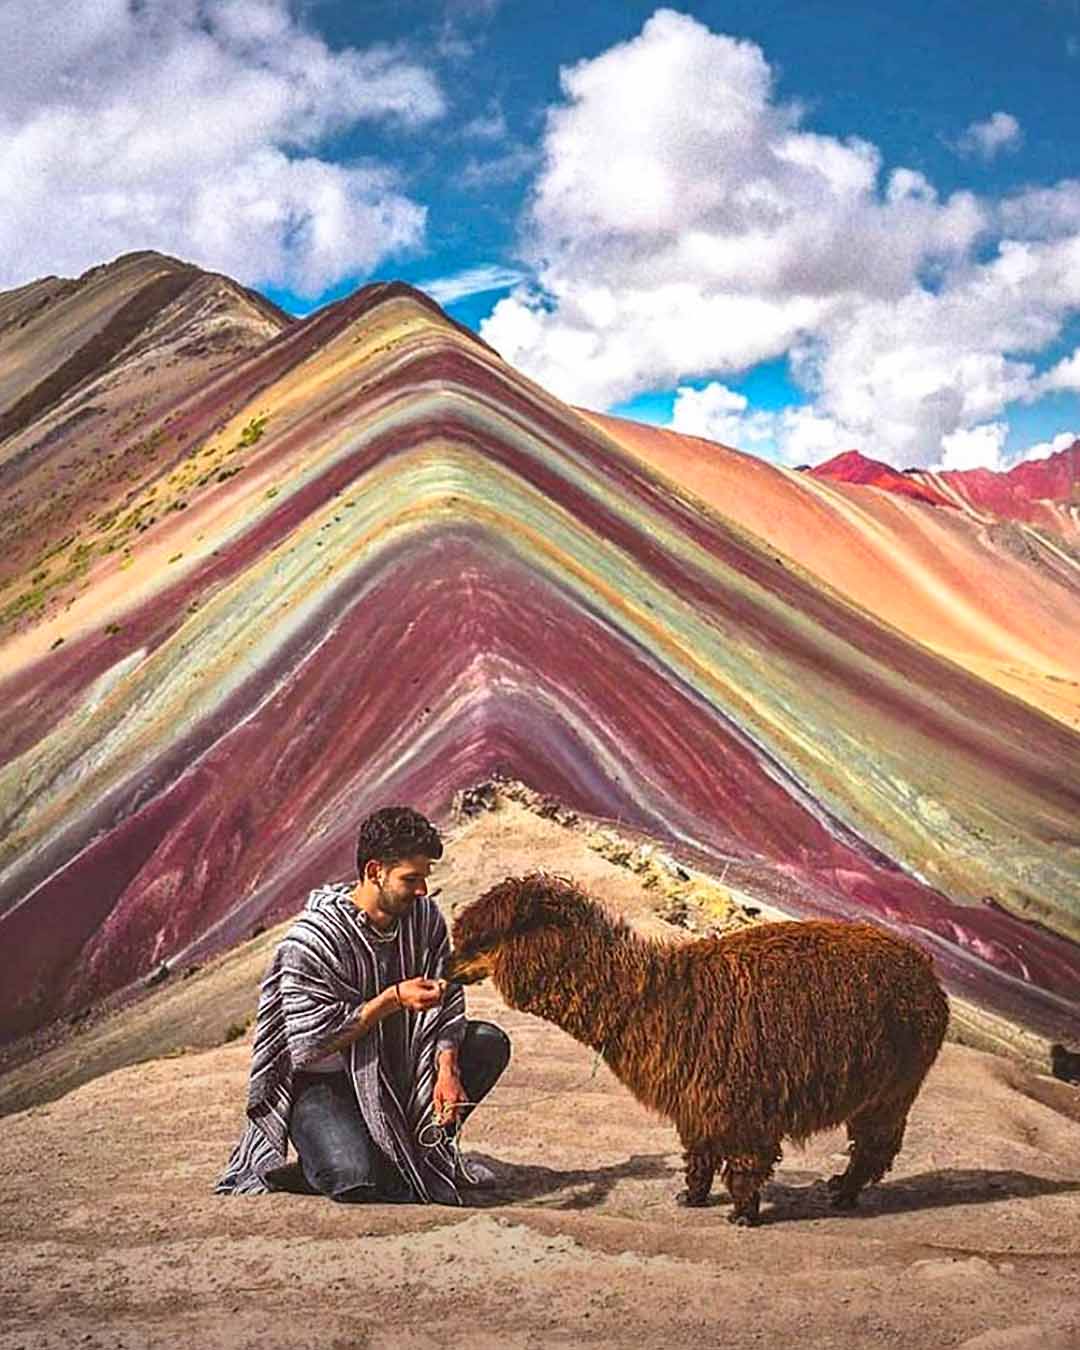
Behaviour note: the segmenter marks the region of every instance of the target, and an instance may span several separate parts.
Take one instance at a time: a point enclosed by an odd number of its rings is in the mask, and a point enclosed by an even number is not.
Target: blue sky
[[[520,368],[570,402],[618,411],[724,441],[784,463],[815,462],[852,445],[897,465],[1003,467],[1080,432],[1080,116],[1080,0],[882,4],[761,0],[665,7],[633,1],[538,5],[510,0],[297,0],[57,0],[46,13],[26,0],[0,9],[0,45],[17,56],[0,99],[0,193],[17,204],[0,230],[0,288],[48,273],[73,274],[130,248],[157,248],[230,273],[299,315],[370,280],[398,277],[427,288]]]

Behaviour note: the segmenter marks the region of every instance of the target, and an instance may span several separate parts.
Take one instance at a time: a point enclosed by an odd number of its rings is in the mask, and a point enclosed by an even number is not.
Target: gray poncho
[[[339,1033],[361,1005],[398,977],[443,978],[450,953],[446,924],[433,900],[420,896],[400,922],[389,971],[350,897],[354,885],[340,882],[315,889],[278,948],[261,986],[248,1087],[247,1126],[214,1190],[218,1193],[261,1193],[273,1190],[265,1174],[286,1164],[293,1073],[325,1054],[326,1042]],[[423,1148],[418,1143],[418,1132],[430,1121],[438,1049],[459,1045],[465,1029],[464,996],[460,987],[450,987],[441,1005],[424,1013],[402,1012],[392,1015],[405,1020],[395,1035],[386,1034],[383,1022],[343,1051],[362,1116],[376,1144],[398,1167],[424,1201],[461,1204],[449,1147]]]

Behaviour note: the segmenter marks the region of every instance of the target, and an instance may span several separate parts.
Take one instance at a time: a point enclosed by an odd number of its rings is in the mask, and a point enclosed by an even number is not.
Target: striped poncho
[[[272,1190],[265,1174],[286,1163],[294,1073],[325,1054],[326,1043],[339,1033],[361,1005],[398,977],[443,978],[450,953],[446,925],[434,901],[420,896],[400,921],[389,973],[351,896],[353,884],[341,883],[316,888],[276,951],[261,987],[248,1088],[246,1128],[214,1190],[223,1194],[262,1193]],[[374,1141],[426,1202],[461,1203],[449,1147],[420,1148],[417,1133],[430,1121],[438,1049],[459,1045],[465,1028],[464,997],[461,987],[450,987],[441,1005],[424,1013],[401,1011],[392,1017],[405,1019],[400,1035],[388,1036],[382,1022],[343,1051],[359,1108]]]

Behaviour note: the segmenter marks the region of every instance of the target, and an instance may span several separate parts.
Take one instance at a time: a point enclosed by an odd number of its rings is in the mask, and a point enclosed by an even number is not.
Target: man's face
[[[379,888],[378,907],[387,917],[398,918],[407,913],[418,897],[427,894],[426,880],[431,870],[432,861],[428,856],[421,854],[389,864],[369,862],[367,866],[369,874],[373,869],[377,869],[373,878]]]

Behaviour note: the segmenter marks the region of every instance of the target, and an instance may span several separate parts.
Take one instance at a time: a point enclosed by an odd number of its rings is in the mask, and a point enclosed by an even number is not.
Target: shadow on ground
[[[629,1179],[639,1180],[671,1179],[674,1183],[681,1175],[681,1170],[672,1166],[668,1154],[634,1155],[621,1163],[606,1167],[562,1171],[537,1165],[517,1165],[484,1155],[470,1153],[468,1157],[484,1164],[495,1174],[496,1184],[493,1190],[465,1191],[469,1206],[489,1208],[538,1201],[573,1191],[554,1207],[571,1210],[591,1209],[603,1202],[618,1182]],[[275,1191],[311,1195],[319,1194],[306,1183],[298,1162],[292,1162],[269,1173],[267,1178]]]
[[[591,1209],[602,1203],[620,1181],[668,1179],[675,1183],[682,1177],[681,1169],[672,1165],[669,1154],[633,1155],[622,1163],[588,1169],[558,1170],[538,1165],[519,1165],[478,1154],[470,1154],[490,1168],[496,1175],[496,1188],[489,1192],[479,1191],[469,1197],[473,1206],[493,1207],[506,1204],[534,1202],[560,1195],[567,1191],[573,1192],[551,1207],[572,1210]]]
[[[469,1208],[497,1208],[509,1205],[535,1203],[562,1210],[589,1210],[603,1203],[620,1181],[670,1180],[672,1208],[683,1171],[667,1154],[635,1155],[612,1166],[587,1169],[558,1170],[544,1166],[513,1164],[484,1154],[469,1154],[494,1172],[497,1182],[492,1190],[465,1191]],[[857,1209],[842,1212],[843,1217],[860,1218],[1048,1195],[1080,1192],[1080,1180],[1062,1180],[1018,1172],[977,1169],[943,1169],[882,1183],[862,1191]],[[810,1173],[788,1175],[807,1179],[803,1185],[774,1179],[765,1185],[760,1225],[839,1215],[832,1206],[822,1178]],[[296,1162],[271,1173],[275,1190],[312,1195]],[[710,1207],[731,1203],[726,1189],[718,1179],[708,1203]]]
[[[862,1191],[856,1210],[843,1212],[855,1218],[995,1202],[1011,1199],[1080,1192],[1080,1181],[1043,1177],[1015,1171],[996,1171],[981,1169],[942,1169],[880,1183]],[[768,1183],[762,1195],[768,1206],[761,1214],[761,1224],[834,1215],[823,1180],[817,1179],[809,1186],[794,1186],[775,1180]]]

